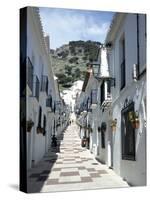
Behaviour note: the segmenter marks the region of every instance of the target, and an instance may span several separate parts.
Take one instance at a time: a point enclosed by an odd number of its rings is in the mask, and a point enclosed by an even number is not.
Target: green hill
[[[90,59],[95,60],[96,60],[100,43],[101,42],[89,41],[83,41],[79,40],[81,41],[70,41],[69,44],[61,46],[62,47],[55,49],[57,50],[50,50],[52,59],[52,64],[53,70],[55,74],[58,78],[58,82],[60,86],[60,90],[62,90],[66,88],[71,87],[74,81],[80,80],[84,80],[86,70],[86,66]]]

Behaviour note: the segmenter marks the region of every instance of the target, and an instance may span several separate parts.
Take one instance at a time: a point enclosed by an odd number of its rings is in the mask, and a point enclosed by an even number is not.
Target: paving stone
[[[68,127],[64,133],[59,139],[60,146],[56,148],[50,148],[48,153],[44,157],[35,167],[28,171],[28,190],[31,192],[46,192],[61,191],[87,189],[91,189],[119,187],[128,187],[128,184],[125,182],[111,170],[111,171],[104,165],[100,164],[94,157],[93,154],[90,154],[90,151],[85,148],[81,148],[81,141],[78,134],[79,128],[78,130],[76,124],[72,124],[72,125]]]
[[[46,185],[53,185],[58,184],[58,180],[60,179],[48,179]]]
[[[77,171],[72,171],[70,172],[61,172],[60,176],[78,176],[79,174],[79,172]]]
[[[94,168],[87,168],[87,171],[91,172],[96,171]]]
[[[81,177],[81,181],[84,182],[92,182],[92,178],[90,177]]]

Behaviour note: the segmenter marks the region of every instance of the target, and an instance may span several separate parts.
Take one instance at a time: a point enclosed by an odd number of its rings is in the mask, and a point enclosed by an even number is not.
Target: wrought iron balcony
[[[41,86],[41,90],[42,92],[46,92],[48,96],[48,77],[44,75],[42,75]]]
[[[27,69],[26,67],[27,71],[27,83],[29,87],[33,94],[33,70],[34,68],[31,61],[29,57],[28,56],[26,61]]]

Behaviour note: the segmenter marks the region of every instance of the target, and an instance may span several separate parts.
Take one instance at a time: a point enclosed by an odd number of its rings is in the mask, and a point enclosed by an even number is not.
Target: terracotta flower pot
[[[133,121],[132,123],[132,127],[136,129],[138,129],[140,125],[140,123],[138,119],[135,119],[134,123]]]

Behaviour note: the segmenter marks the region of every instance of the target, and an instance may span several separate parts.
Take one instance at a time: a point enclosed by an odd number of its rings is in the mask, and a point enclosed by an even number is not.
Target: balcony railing
[[[48,96],[48,77],[44,75],[42,75],[41,86],[41,90],[42,92],[46,92]]]
[[[26,61],[27,69],[26,67],[27,71],[27,83],[31,91],[33,92],[33,70],[34,68],[31,61],[29,57],[28,56]]]
[[[33,97],[35,97],[39,102],[39,95],[40,83],[38,78],[35,74],[33,77]]]

